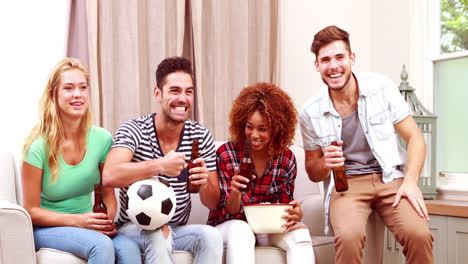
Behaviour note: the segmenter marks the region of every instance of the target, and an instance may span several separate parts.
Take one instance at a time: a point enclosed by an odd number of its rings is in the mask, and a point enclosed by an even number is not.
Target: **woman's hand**
[[[248,183],[249,183],[249,179],[239,174],[239,168],[235,168],[234,171],[234,175],[231,180],[231,191],[240,193],[241,192],[240,189],[246,188]]]
[[[77,227],[84,228],[96,231],[104,234],[110,236],[114,236],[117,232],[114,221],[109,219],[107,215],[103,213],[97,213],[89,212],[77,216],[77,220],[75,224]]]
[[[241,192],[240,189],[247,188],[247,184],[251,181],[249,179],[239,174],[239,168],[235,168],[234,171],[234,175],[231,180],[231,191],[240,192]],[[252,179],[253,181],[256,177],[253,173],[252,175]]]
[[[298,201],[294,200],[289,203],[293,205],[293,207],[291,208],[287,208],[285,211],[287,214],[282,217],[288,221],[282,225],[286,228],[285,232],[290,232],[296,223],[300,221],[302,219],[303,213],[301,209],[300,204]]]

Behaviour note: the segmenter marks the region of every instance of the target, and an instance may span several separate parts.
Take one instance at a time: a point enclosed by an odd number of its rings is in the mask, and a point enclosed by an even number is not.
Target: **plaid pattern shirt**
[[[231,191],[231,179],[234,175],[234,169],[239,167],[243,156],[243,146],[234,146],[231,142],[227,142],[218,148],[216,155],[217,157],[217,169],[219,182],[221,193],[221,199],[216,209],[210,211],[207,224],[215,226],[229,220],[235,219],[246,220],[243,208],[243,205],[269,202],[272,203],[288,203],[293,200],[294,183],[297,173],[296,159],[292,151],[288,150],[269,161],[267,168],[260,178],[254,168],[253,174],[257,176],[252,182],[252,191],[241,194],[241,209],[237,214],[233,215],[229,214],[226,209],[226,203]]]

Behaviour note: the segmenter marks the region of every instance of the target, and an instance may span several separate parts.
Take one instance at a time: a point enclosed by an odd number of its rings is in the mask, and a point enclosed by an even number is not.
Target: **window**
[[[468,50],[468,0],[440,0],[440,32],[441,36],[440,41],[440,49],[442,54],[457,52],[465,50]]]
[[[465,139],[468,132],[468,108],[466,107],[468,95],[468,44],[468,0],[441,0],[430,2],[428,18],[429,24],[429,35],[433,37],[428,39],[428,46],[431,50],[432,58],[433,93],[434,113],[438,116],[437,123],[437,169],[438,174],[437,183],[439,189],[446,198],[463,199],[468,197],[468,163],[466,159],[468,155],[468,143]],[[454,191],[456,197],[450,197],[450,193]]]

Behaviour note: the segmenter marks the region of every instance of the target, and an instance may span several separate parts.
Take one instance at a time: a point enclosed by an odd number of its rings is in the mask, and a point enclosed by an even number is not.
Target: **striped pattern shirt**
[[[164,156],[161,149],[154,124],[154,119],[156,114],[155,113],[125,122],[118,130],[115,136],[114,141],[113,148],[120,147],[124,147],[130,149],[133,153],[132,161],[136,162],[160,158]],[[212,171],[216,170],[216,151],[213,138],[210,132],[205,128],[196,122],[187,118],[184,125],[176,152],[181,152],[185,154],[187,163],[190,159],[192,146],[194,138],[199,140],[199,156],[205,160],[208,170]],[[175,193],[176,197],[176,212],[168,224],[180,225],[184,225],[188,220],[191,208],[190,194],[186,190],[186,180],[189,173],[184,169],[180,175],[176,177],[171,177],[161,174],[155,175],[163,178],[169,182]],[[126,212],[128,206],[127,187],[120,188],[119,193],[120,208],[116,225],[119,227],[130,220]]]

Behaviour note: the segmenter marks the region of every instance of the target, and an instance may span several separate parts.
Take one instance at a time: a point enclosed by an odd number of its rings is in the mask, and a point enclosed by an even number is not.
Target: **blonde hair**
[[[34,127],[25,141],[23,145],[23,155],[27,152],[33,142],[39,137],[45,138],[45,146],[48,164],[51,176],[51,182],[53,183],[58,179],[59,165],[59,159],[62,148],[64,133],[64,129],[59,110],[57,99],[57,93],[61,79],[62,73],[75,69],[80,70],[85,76],[87,84],[89,85],[89,71],[85,64],[78,60],[73,58],[66,58],[59,62],[50,72],[48,81],[39,103],[39,121]],[[86,135],[92,124],[92,115],[88,104],[85,114],[82,119],[80,127],[81,133],[81,137],[80,144],[86,148]]]

